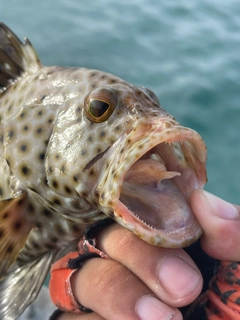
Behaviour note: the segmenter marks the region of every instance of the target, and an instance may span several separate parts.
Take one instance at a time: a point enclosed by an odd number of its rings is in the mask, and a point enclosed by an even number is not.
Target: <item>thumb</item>
[[[203,234],[201,240],[201,244],[204,251],[211,256],[217,259],[221,260],[240,261],[240,206],[229,203],[203,190],[195,190],[191,196],[190,202],[195,215],[203,229]]]

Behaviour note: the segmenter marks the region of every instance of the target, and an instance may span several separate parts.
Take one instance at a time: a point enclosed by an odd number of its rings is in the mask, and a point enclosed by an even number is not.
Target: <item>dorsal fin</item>
[[[33,47],[28,39],[25,39],[25,41],[23,44],[19,39],[4,23],[0,23],[0,92],[4,91],[10,84],[16,81],[19,76],[23,73],[28,71],[29,72],[33,71],[39,68],[41,65],[40,61]]]

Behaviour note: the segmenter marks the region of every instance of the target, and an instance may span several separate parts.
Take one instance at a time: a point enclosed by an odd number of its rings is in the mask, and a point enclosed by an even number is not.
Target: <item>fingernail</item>
[[[142,320],[170,320],[174,317],[175,313],[174,309],[166,305],[157,299],[152,296],[142,296],[138,301],[136,306],[136,310],[138,317]]]
[[[237,209],[230,203],[225,201],[210,193],[206,191],[202,191],[204,196],[207,200],[209,204],[212,208],[215,215],[221,218],[231,220],[237,218],[239,215]]]
[[[176,299],[181,298],[192,292],[194,290],[201,280],[201,276],[199,272],[193,267],[179,257],[175,255],[169,255],[164,258],[159,267],[158,273],[161,284],[165,289],[167,291]]]

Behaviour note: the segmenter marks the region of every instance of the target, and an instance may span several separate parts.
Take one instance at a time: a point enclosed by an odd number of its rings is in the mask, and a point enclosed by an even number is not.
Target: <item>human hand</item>
[[[73,291],[77,300],[86,307],[93,309],[94,313],[81,315],[67,314],[60,316],[58,320],[79,320],[126,319],[137,320],[141,319],[162,320],[166,319],[177,320],[183,319],[177,308],[190,303],[199,295],[202,285],[202,280],[198,270],[190,258],[182,249],[168,249],[150,246],[119,225],[115,224],[103,230],[99,236],[98,248],[107,253],[112,260],[98,259],[92,259],[86,262],[83,268],[76,273],[72,279]],[[240,222],[239,215],[239,207],[235,207],[216,197],[205,192],[198,190],[193,192],[191,199],[191,204],[195,214],[203,228],[202,245],[207,253],[218,259],[238,260],[240,259],[236,244],[240,242],[239,227]]]

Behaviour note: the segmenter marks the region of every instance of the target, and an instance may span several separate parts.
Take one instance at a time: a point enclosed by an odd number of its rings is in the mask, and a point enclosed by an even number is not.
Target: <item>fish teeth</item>
[[[164,161],[159,154],[155,153],[151,153],[150,158],[151,159],[156,161],[164,165],[165,166],[166,166]]]

